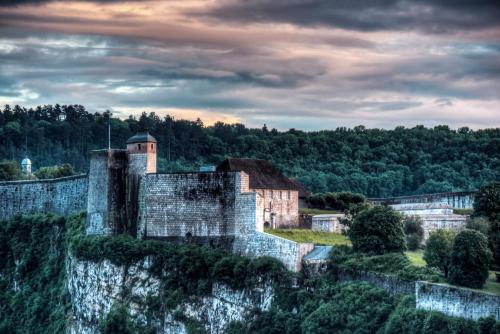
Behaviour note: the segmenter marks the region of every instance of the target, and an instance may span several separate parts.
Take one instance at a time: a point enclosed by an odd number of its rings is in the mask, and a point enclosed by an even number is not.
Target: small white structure
[[[439,202],[435,203],[410,203],[390,205],[393,209],[406,216],[418,216],[422,222],[422,226],[424,230],[424,241],[428,239],[430,233],[438,229],[446,229],[454,231],[459,231],[465,228],[467,216],[453,213],[453,209],[451,205],[446,203]]]
[[[348,228],[339,221],[346,216],[343,214],[321,214],[319,215],[314,215],[312,218],[312,230],[319,231],[331,232],[336,233],[341,233]]]
[[[22,171],[25,175],[31,175],[32,169],[32,164],[31,160],[27,157],[23,159],[21,163]]]

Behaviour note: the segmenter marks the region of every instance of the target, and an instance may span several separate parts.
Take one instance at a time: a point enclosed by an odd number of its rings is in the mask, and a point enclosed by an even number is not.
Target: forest
[[[201,120],[192,121],[174,118],[170,116],[161,117],[153,112],[121,119],[108,112],[101,113],[88,111],[83,105],[61,105],[57,104],[29,108],[6,105],[0,112],[0,160],[13,160],[19,162],[27,155],[33,161],[33,169],[67,163],[71,164],[76,171],[87,172],[90,150],[108,148],[108,123],[111,129],[111,147],[124,148],[127,139],[139,131],[148,130],[158,141],[158,171],[165,172],[196,170],[203,165],[214,165],[229,157],[242,157],[266,159],[290,177],[298,180],[313,192],[350,191],[370,197],[383,197],[440,192],[474,190],[491,181],[500,180],[500,129],[473,130],[466,127],[455,130],[443,125],[427,128],[423,126],[408,128],[401,126],[391,130],[366,128],[360,125],[353,128],[340,127],[330,130],[309,132],[293,129],[282,131],[266,128],[248,128],[241,124],[226,124],[219,122],[206,127]]]

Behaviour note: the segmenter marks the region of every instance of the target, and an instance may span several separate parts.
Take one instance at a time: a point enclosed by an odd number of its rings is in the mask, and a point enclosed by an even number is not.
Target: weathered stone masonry
[[[11,218],[18,214],[53,213],[61,215],[67,215],[85,210],[87,205],[87,198],[88,184],[86,174],[79,175],[54,179],[27,181],[20,181],[0,182],[0,220],[6,220]]]
[[[139,236],[145,238],[155,238],[171,240],[188,241],[194,240],[202,243],[221,244],[232,243],[235,235],[235,224],[238,219],[235,207],[236,203],[236,197],[241,196],[241,173],[230,172],[232,173],[221,172],[219,173],[196,173],[148,174],[141,180],[140,201],[140,227]]]

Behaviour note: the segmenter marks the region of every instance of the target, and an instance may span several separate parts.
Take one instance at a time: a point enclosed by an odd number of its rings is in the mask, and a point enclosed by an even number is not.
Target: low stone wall
[[[250,257],[270,256],[280,260],[286,267],[289,270],[297,272],[301,270],[302,266],[302,258],[314,248],[314,244],[310,243],[299,243],[273,235],[261,232],[255,232],[255,233],[243,236],[237,236],[234,243],[233,250],[237,254]]]
[[[331,267],[339,282],[361,281],[365,281],[375,286],[385,290],[392,295],[403,294],[411,294],[415,293],[415,282],[405,281],[394,276],[390,275],[366,271],[356,270],[332,264]]]
[[[420,309],[438,311],[446,314],[450,316],[461,317],[471,319],[478,319],[482,317],[494,316],[496,320],[500,320],[500,296],[491,294],[485,292],[462,288],[441,284],[420,281],[416,283],[416,307]]]
[[[55,179],[22,181],[0,182],[0,220],[7,220],[18,214],[55,213],[61,215],[67,215],[85,210],[87,203],[87,198],[88,180],[86,174],[59,178]]]

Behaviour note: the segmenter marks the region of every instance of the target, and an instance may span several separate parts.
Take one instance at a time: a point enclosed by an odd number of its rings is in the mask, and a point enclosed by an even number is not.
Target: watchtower
[[[156,159],[157,143],[156,139],[147,132],[142,132],[130,137],[127,141],[127,149],[129,165],[129,173],[132,174],[143,175],[149,173],[156,173]]]

